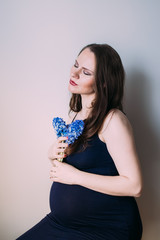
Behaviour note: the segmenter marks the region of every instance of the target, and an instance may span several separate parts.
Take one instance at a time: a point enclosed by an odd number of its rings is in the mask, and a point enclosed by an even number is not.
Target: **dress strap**
[[[74,121],[78,113],[79,112],[77,112],[72,120],[71,124],[73,121]]]

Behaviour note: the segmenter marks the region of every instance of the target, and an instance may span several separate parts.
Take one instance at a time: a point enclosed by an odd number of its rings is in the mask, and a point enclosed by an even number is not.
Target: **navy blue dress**
[[[93,240],[140,240],[142,235],[142,224],[138,208],[134,197],[114,196],[109,195],[97,192],[78,185],[68,185],[54,182],[51,188],[50,197],[50,204],[51,212],[35,226],[16,240]],[[64,161],[73,166],[83,171],[102,175],[113,176],[119,175],[114,163],[107,149],[106,144],[99,139],[98,135],[94,135],[94,136],[84,151],[75,153],[67,157]]]

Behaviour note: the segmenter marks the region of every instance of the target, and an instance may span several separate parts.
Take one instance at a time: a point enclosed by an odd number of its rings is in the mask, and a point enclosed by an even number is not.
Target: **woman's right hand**
[[[68,143],[62,142],[67,140],[67,137],[59,137],[51,146],[49,149],[48,154],[48,158],[51,160],[59,159],[64,158],[67,156],[65,151],[68,146]]]

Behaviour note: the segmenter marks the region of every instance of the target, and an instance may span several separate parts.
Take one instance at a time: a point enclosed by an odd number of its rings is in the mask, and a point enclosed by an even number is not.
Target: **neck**
[[[86,119],[90,113],[91,111],[92,105],[93,99],[94,101],[95,95],[93,94],[89,95],[81,95],[82,103],[82,108],[80,112],[79,111],[79,115],[80,115],[82,119]]]

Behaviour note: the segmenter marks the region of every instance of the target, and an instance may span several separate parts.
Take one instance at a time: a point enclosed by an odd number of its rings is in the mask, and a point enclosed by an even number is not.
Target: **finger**
[[[53,163],[53,167],[52,165],[51,170],[55,171],[53,170],[55,170],[55,167],[56,169],[58,165],[57,164],[57,160],[54,160]],[[59,158],[59,155],[58,156]]]
[[[63,153],[67,152],[66,151],[66,148],[58,148],[57,150],[56,148],[55,154],[57,155]]]
[[[50,179],[54,179],[57,178],[56,173],[50,173]]]
[[[51,167],[50,172],[51,173],[55,171],[55,164],[53,162],[54,165]],[[52,161],[55,162],[55,161],[56,160]]]
[[[60,153],[55,155],[56,160],[55,158],[56,161],[58,158],[63,158],[65,154],[66,153],[61,153],[60,151]]]
[[[57,148],[67,148],[68,146],[68,144],[66,143],[61,143],[61,142],[57,144]]]
[[[52,170],[54,166],[55,168],[55,162],[58,161],[54,159],[52,162],[52,168],[51,168]]]
[[[50,173],[55,173],[57,171],[57,167],[53,166],[50,171]]]
[[[55,155],[61,155],[65,154],[65,149],[61,149],[55,153],[57,154]]]
[[[68,138],[69,137],[59,137],[58,140],[58,142],[66,141]]]
[[[56,161],[55,159],[54,165],[55,166],[51,168],[56,171],[57,171],[58,167],[63,163],[58,160],[58,159],[62,159],[62,157],[58,156],[58,157]]]
[[[58,159],[65,158],[68,156],[65,152],[57,152],[59,153],[55,154],[55,159],[51,161],[53,162],[53,161]]]
[[[64,160],[62,159],[67,157],[67,155],[64,151],[64,153],[61,152],[58,156],[58,158],[57,156],[58,161],[62,161]]]
[[[58,155],[56,159],[56,161],[63,162],[63,158],[64,159],[68,156],[66,155],[62,156],[64,155]]]
[[[58,178],[54,176],[49,178],[51,179],[50,180],[54,182],[58,182]]]
[[[51,171],[53,172],[51,172],[50,170],[50,178],[57,178],[57,176],[56,172]]]

